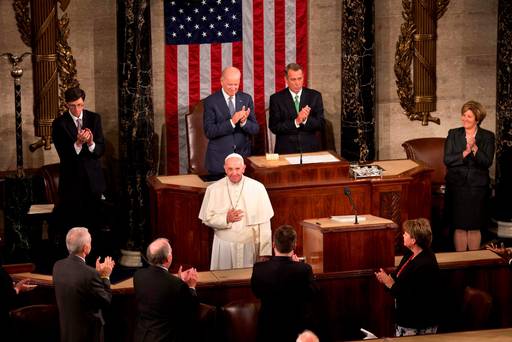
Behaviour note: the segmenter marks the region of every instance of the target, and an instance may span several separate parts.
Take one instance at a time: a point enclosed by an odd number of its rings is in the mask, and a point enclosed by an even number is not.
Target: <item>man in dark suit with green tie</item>
[[[294,62],[286,66],[285,75],[285,80],[288,87],[272,95],[269,101],[269,128],[276,136],[274,152],[283,154],[313,152],[321,150],[321,142],[319,137],[323,130],[324,124],[324,112],[322,98],[321,94],[317,91],[309,88],[303,87],[305,74],[303,75],[302,67]]]

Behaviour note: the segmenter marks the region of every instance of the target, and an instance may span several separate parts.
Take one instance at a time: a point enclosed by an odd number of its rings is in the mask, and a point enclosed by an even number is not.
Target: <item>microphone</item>
[[[352,197],[350,188],[347,186],[345,186],[344,189],[344,195],[347,196],[352,207],[354,213],[355,219],[354,224],[358,224],[357,210],[354,202]]]

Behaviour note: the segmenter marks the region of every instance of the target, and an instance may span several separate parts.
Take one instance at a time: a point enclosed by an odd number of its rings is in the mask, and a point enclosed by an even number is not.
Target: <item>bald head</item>
[[[224,69],[222,73],[221,80],[221,84],[224,91],[226,93],[230,96],[235,96],[238,90],[241,78],[241,74],[240,70],[231,66]]]
[[[155,240],[148,246],[146,255],[148,262],[152,265],[164,265],[168,267],[172,260],[172,249],[170,245],[168,240],[164,238],[159,238]],[[169,265],[165,265],[168,263]]]
[[[296,342],[319,342],[319,340],[317,336],[312,332],[308,330],[305,330],[304,332],[300,334],[296,340]]]

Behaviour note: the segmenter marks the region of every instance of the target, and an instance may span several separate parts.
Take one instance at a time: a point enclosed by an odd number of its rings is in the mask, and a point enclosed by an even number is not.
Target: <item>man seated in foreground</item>
[[[138,270],[135,274],[133,280],[138,313],[138,317],[134,340],[135,342],[148,341],[195,341],[194,322],[196,318],[199,303],[195,289],[197,283],[198,275],[194,267],[183,272],[181,265],[177,276],[170,274],[168,270],[172,262],[172,249],[167,239],[159,238],[152,242],[147,249],[147,259],[151,266]]]
[[[210,270],[251,267],[259,256],[271,255],[271,231],[270,220],[274,214],[267,192],[263,184],[251,178],[244,176],[245,168],[243,157],[233,152],[225,158],[224,169],[227,176],[219,180],[207,188],[199,214],[200,218],[204,224],[213,228],[215,233],[213,243]]]

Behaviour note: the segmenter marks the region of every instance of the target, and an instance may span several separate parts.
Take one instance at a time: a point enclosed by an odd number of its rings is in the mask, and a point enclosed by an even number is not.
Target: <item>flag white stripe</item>
[[[269,98],[275,91],[275,31],[274,14],[275,16],[274,7],[274,0],[265,0],[264,5],[264,47],[265,51],[264,60],[264,65],[265,83],[264,87],[265,99],[265,108],[267,108]]]
[[[221,45],[222,49],[222,62],[221,64],[223,69],[229,66],[232,66],[233,62],[232,61],[232,43],[225,43]]]
[[[201,44],[200,47],[200,99],[207,97],[211,92],[211,44]]]
[[[178,68],[178,119],[179,135],[178,137],[179,147],[180,173],[186,173],[188,160],[186,138],[186,127],[184,118],[186,113],[188,112],[189,100],[189,75],[188,62],[189,50],[187,45],[179,45],[177,50]]]
[[[243,90],[247,93],[254,97],[254,81],[253,52],[253,25],[252,8],[253,4],[252,0],[243,0],[242,5],[243,25]]]
[[[296,62],[296,13],[295,2],[303,0],[285,0],[285,34],[286,64]]]

